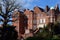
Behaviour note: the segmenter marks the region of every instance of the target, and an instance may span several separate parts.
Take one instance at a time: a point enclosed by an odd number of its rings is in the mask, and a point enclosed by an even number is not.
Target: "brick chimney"
[[[59,5],[58,3],[55,7],[56,8],[54,9],[59,11]]]
[[[55,7],[55,14],[58,15],[59,13],[59,7],[58,3]]]
[[[58,3],[55,7],[55,18],[57,21],[57,18],[59,14],[59,5]]]
[[[45,12],[48,12],[50,8],[49,8],[48,4],[45,9]]]

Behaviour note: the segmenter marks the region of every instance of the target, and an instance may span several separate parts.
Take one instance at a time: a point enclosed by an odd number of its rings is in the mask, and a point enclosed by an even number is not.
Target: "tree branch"
[[[18,20],[16,19],[14,20],[8,20],[8,22],[14,22]]]
[[[2,21],[3,22],[5,20],[1,19],[0,18],[0,23]]]

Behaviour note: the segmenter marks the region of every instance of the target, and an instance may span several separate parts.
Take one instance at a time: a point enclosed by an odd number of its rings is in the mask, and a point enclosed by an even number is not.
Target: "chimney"
[[[55,10],[58,11],[59,11],[59,5],[58,3],[55,7]]]
[[[56,15],[59,14],[59,7],[58,3],[55,7],[55,13]]]
[[[48,12],[50,8],[49,8],[48,4],[45,9],[46,12]]]

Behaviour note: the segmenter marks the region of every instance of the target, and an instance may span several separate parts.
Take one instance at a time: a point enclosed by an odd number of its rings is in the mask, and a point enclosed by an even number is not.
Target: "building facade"
[[[30,32],[30,30],[34,30],[38,28],[42,28],[47,25],[48,23],[52,23],[58,21],[60,22],[59,20],[60,20],[60,10],[59,10],[59,5],[56,5],[55,7],[52,7],[50,8],[49,6],[46,6],[46,8],[45,9],[43,9],[37,6],[36,7],[35,6],[33,10],[25,9],[24,12],[21,12],[21,11],[14,11],[14,16],[15,14],[19,16],[15,18],[13,18],[13,20],[17,18],[18,20],[16,22],[13,23],[14,26],[16,26],[16,28],[19,34],[25,34],[25,33],[29,33]],[[26,30],[27,29],[27,30]],[[27,31],[27,32],[26,32]]]

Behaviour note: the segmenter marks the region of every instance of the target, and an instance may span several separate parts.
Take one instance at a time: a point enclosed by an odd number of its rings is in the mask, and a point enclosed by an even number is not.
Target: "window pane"
[[[40,19],[40,23],[42,23],[42,19]]]
[[[45,19],[43,19],[43,23],[45,23]]]
[[[36,24],[36,20],[33,20],[33,23]]]

